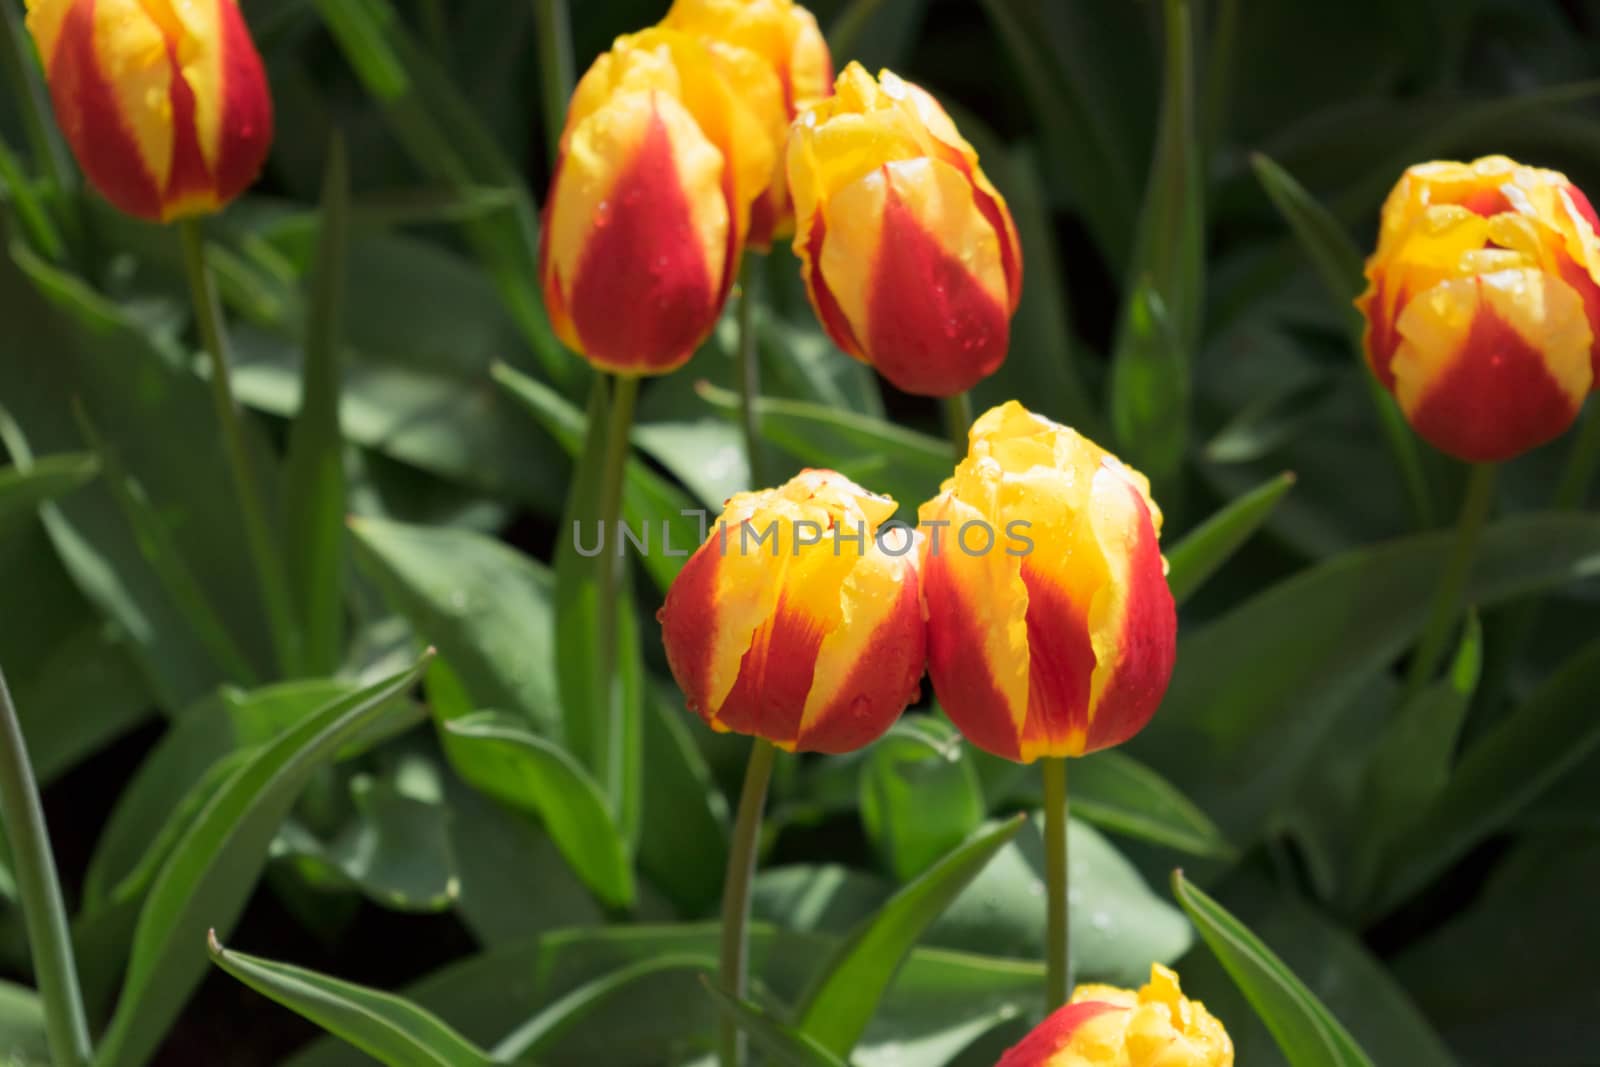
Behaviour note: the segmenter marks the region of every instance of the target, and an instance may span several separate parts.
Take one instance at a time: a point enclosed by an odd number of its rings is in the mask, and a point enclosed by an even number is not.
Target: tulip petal
[[[1073,1039],[1092,1021],[1108,1015],[1127,1013],[1127,1005],[1095,1000],[1085,1000],[1069,1004],[1055,1011],[1021,1041],[1006,1052],[995,1067],[1052,1067],[1058,1054],[1066,1052],[1073,1043]]]
[[[1402,344],[1395,358],[1396,396],[1415,429],[1438,448],[1470,462],[1505,460],[1556,437],[1570,426],[1591,384],[1590,346],[1592,338],[1581,298],[1566,284],[1536,269],[1494,271],[1443,282],[1413,300],[1399,321]]]

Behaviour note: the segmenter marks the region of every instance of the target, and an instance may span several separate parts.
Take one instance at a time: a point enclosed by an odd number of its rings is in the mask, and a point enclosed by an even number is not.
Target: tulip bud
[[[713,329],[736,274],[754,200],[765,190],[777,157],[776,130],[782,127],[782,93],[775,73],[753,52],[657,28],[619,38],[580,80],[570,105],[545,214],[539,265],[547,309],[558,336],[600,368],[624,374],[660,374],[682,365]]]
[[[969,452],[937,496],[920,508],[923,589],[931,681],[941,706],[970,741],[993,754],[1024,763],[1042,757],[1078,756],[1125,742],[1148,723],[1166,689],[1175,659],[1176,616],[1158,544],[1161,514],[1149,495],[1148,480],[1087,439],[1010,401],[982,415],[969,431]]]
[[[218,211],[245,190],[257,177],[273,138],[273,110],[263,66],[235,0],[28,0],[27,22],[42,58],[58,121],[88,180],[118,209],[145,220],[166,221]]]
[[[1600,244],[1594,211],[1584,194],[1557,172],[1522,166],[1504,157],[1487,157],[1469,164],[1438,162],[1410,167],[1384,204],[1378,248],[1366,263],[1367,289],[1356,303],[1366,319],[1365,344],[1369,363],[1420,436],[1447,454],[1473,462],[1506,460],[1557,437],[1571,425],[1600,368]]]
[[[1177,974],[1162,965],[1152,964],[1150,982],[1136,992],[1103,985],[1079,986],[1068,1005],[1055,1012],[1019,1043],[1004,1054],[995,1067],[1232,1067],[1235,1051],[1226,1029],[1201,1003],[1182,996]]]
[[[915,536],[907,527],[883,527],[897,507],[893,500],[867,492],[834,471],[805,470],[780,488],[734,495],[706,542],[693,554],[669,590],[659,616],[669,665],[690,705],[713,729],[760,736],[785,749],[839,753],[856,750],[881,736],[916,696],[925,658],[924,628],[919,604]]]
[[[898,388],[918,395],[951,396],[966,390],[1001,366],[1009,344],[1009,324],[1021,294],[1021,248],[1005,202],[980,169],[976,151],[961,137],[951,119],[928,93],[885,70],[875,82],[858,63],[851,63],[836,81],[835,95],[803,112],[791,129],[787,153],[787,176],[797,219],[794,244],[810,299],[822,324],[840,349],[870,364]]]
[[[801,110],[831,94],[834,75],[831,55],[813,14],[791,0],[676,0],[660,25],[749,50],[762,58],[776,73],[782,90],[784,107],[782,126],[775,134],[775,142],[781,145],[790,120]],[[790,236],[794,224],[792,207],[786,189],[781,152],[768,186],[752,207],[748,246],[761,251],[769,250],[775,237]]]

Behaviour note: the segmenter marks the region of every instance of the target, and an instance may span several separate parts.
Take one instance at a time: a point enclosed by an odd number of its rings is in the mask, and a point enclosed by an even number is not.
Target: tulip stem
[[[625,714],[617,687],[621,684],[616,671],[616,633],[624,557],[622,552],[620,519],[623,488],[639,380],[635,375],[617,375],[613,380],[599,502],[601,530],[618,543],[598,556],[596,619],[596,679],[604,700],[595,721],[597,729],[595,757],[606,796],[616,799],[625,795],[621,784],[626,773],[623,740]]]
[[[280,670],[288,677],[297,670],[297,643],[284,562],[268,525],[263,499],[246,443],[240,411],[232,389],[230,348],[225,322],[215,286],[207,268],[203,231],[193,219],[178,224],[186,269],[203,346],[211,361],[212,398],[223,437],[224,452],[230,465],[248,547],[256,569]]]
[[[1069,807],[1066,757],[1047,757],[1040,760],[1044,795],[1044,833],[1046,853],[1047,933],[1047,995],[1046,1012],[1052,1012],[1067,1002],[1071,989],[1070,923],[1069,918],[1070,880],[1068,858]]]
[[[759,300],[759,270],[761,263],[756,253],[746,252],[742,261],[739,284],[737,358],[740,387],[740,413],[751,487],[760,488],[765,484],[761,464],[760,420],[756,405],[760,394],[760,365],[757,345],[756,310]]]
[[[956,463],[961,462],[966,457],[968,446],[968,434],[973,421],[973,408],[970,393],[963,391],[945,399],[944,403],[947,429],[953,447]]]
[[[569,99],[574,85],[575,69],[567,0],[533,0],[541,83],[541,100],[549,159],[554,163],[564,127]]]
[[[1497,465],[1483,462],[1472,467],[1456,528],[1455,540],[1434,595],[1426,624],[1412,658],[1399,705],[1404,708],[1417,696],[1437,671],[1451,636],[1482,531],[1493,504]]]
[[[37,983],[44,1010],[46,1037],[53,1062],[64,1067],[86,1067],[93,1058],[67,918],[37,787],[21,727],[3,676],[0,672],[0,811],[10,851]]]
[[[727,994],[738,999],[745,998],[748,982],[748,957],[746,931],[750,908],[750,889],[756,868],[759,839],[767,793],[777,750],[769,741],[754,737],[747,765],[728,857],[722,903],[720,961],[720,986]],[[745,1057],[745,1036],[730,1016],[724,1015],[719,1028],[719,1055],[721,1067],[742,1067]]]

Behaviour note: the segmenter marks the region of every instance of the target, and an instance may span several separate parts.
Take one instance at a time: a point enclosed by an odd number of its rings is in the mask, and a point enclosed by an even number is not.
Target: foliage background
[[[1445,540],[1419,534],[1351,343],[1347,238],[1366,248],[1382,195],[1408,162],[1502,151],[1600,189],[1600,5],[1513,0],[1324,3],[1228,0],[1194,6],[1187,38],[1156,4],[1112,0],[818,0],[823,27],[854,26],[849,58],[892,67],[946,100],[1018,217],[1028,271],[1009,364],[976,395],[980,407],[1013,396],[1118,448],[1157,476],[1171,547],[1225,503],[1289,470],[1293,489],[1232,522],[1265,524],[1184,606],[1179,671],[1165,709],[1134,745],[1075,766],[1074,921],[1080,975],[1132,983],[1161,958],[1227,1022],[1249,1067],[1283,1058],[1165,891],[1167,872],[1180,864],[1277,950],[1380,1064],[1589,1064],[1600,1039],[1600,986],[1578,947],[1600,943],[1592,891],[1600,872],[1596,593],[1600,518],[1545,512],[1575,434],[1510,466],[1469,597],[1478,607],[1450,678],[1398,723],[1395,668],[1419,629]],[[421,697],[439,719],[490,707],[559,747],[571,709],[557,663],[564,510],[583,433],[587,371],[548,336],[530,269],[532,208],[548,179],[533,5],[493,0],[245,0],[272,78],[280,131],[264,182],[208,230],[263,457],[283,455],[301,394],[330,141],[347,144],[351,193],[340,398],[350,523],[341,583],[346,637],[309,680],[274,690],[269,648],[197,363],[174,237],[83,198],[86,237],[58,259],[27,223],[30,198],[59,214],[72,200],[41,182],[14,91],[0,100],[7,255],[0,259],[0,396],[12,481],[0,482],[0,654],[23,716],[69,898],[92,1017],[109,1019],[143,904],[223,762],[354,687],[406,667],[421,643],[441,650]],[[412,989],[467,1035],[489,1044],[571,991],[637,960],[707,951],[743,744],[711,735],[681,710],[650,622],[670,560],[634,568],[643,763],[637,846],[548,762],[489,797],[463,779],[457,741],[402,713],[387,740],[317,768],[271,841],[270,857],[231,934],[226,903],[202,898],[193,919],[243,949],[384,989]],[[964,748],[926,707],[861,757],[783,761],[756,902],[763,991],[792,1001],[835,939],[988,819],[1037,802],[1033,778]],[[927,933],[861,1046],[860,1064],[989,1064],[1038,1007],[1043,913],[1036,831],[1027,826]],[[832,465],[896,496],[906,517],[950,468],[936,409],[887,389],[821,339],[784,250],[765,264],[761,356],[773,466]],[[685,371],[646,386],[629,485],[630,515],[715,504],[747,480],[731,410],[731,323]],[[687,964],[636,978],[545,1047],[546,1062],[658,1063],[695,1054],[712,1011]],[[213,969],[192,998],[148,1013],[156,1063],[277,1063],[304,1047],[315,1029]],[[571,5],[578,70],[619,34],[659,18],[661,2]],[[1319,243],[1298,241],[1251,164],[1269,156],[1332,213]],[[21,985],[0,989],[0,1034],[26,1060],[38,1008]],[[25,944],[9,881],[0,876],[0,950],[11,977],[26,982]],[[1439,523],[1453,511],[1462,476],[1447,460],[1422,456]],[[1508,636],[1533,593],[1549,593],[1520,657]],[[290,1063],[359,1062],[327,1041]]]

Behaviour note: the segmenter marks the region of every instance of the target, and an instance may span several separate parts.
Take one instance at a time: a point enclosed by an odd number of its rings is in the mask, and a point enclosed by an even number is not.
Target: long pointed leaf
[[[1284,472],[1234,500],[1193,530],[1167,553],[1169,565],[1168,582],[1175,600],[1180,605],[1204,584],[1268,519],[1279,502],[1295,483],[1293,472]]]
[[[920,936],[1002,848],[1014,838],[1026,820],[1021,814],[982,833],[950,852],[933,867],[897,893],[842,944],[815,981],[796,1013],[799,1030],[835,1055],[847,1056],[869,1024],[886,989]]]
[[[640,961],[585,984],[567,994],[511,1033],[493,1048],[493,1057],[500,1062],[536,1062],[541,1054],[587,1017],[615,998],[630,993],[642,982],[679,971],[704,973],[716,967],[716,960],[708,955],[670,954]]]
[[[785,1024],[760,1007],[729,995],[702,975],[703,985],[720,1010],[726,1014],[764,1051],[777,1063],[793,1067],[846,1067],[845,1060],[834,1054],[808,1035]]]
[[[390,1067],[491,1067],[495,1060],[435,1016],[403,998],[300,968],[224,949],[213,931],[207,936],[211,960],[235,978]]]
[[[52,456],[37,460],[26,466],[19,465],[0,469],[0,523],[20,517],[30,517],[39,504],[52,500],[86,484],[100,473],[100,462],[95,455],[87,453]]]

